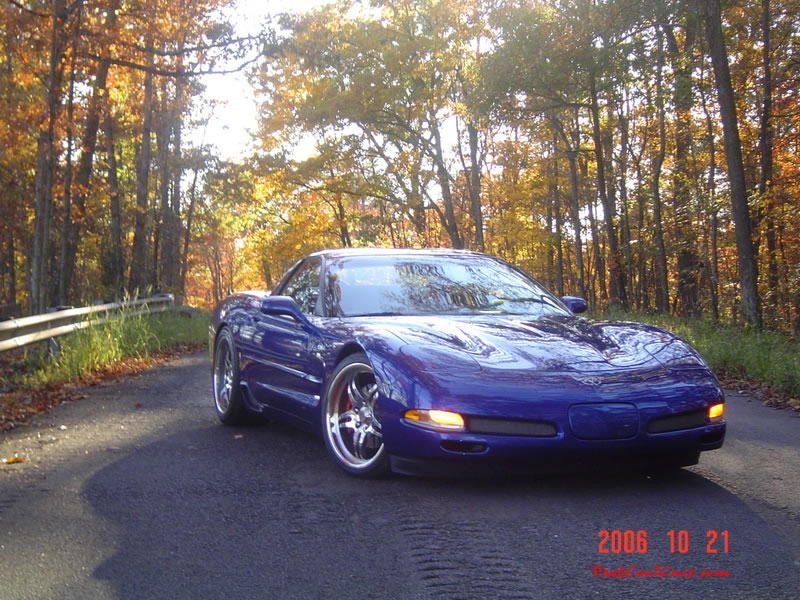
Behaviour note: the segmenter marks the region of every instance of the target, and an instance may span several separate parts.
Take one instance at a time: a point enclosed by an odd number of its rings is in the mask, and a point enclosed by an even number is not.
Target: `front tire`
[[[227,327],[223,327],[217,335],[212,374],[212,381],[215,409],[218,417],[224,425],[242,425],[249,421],[244,405],[244,398],[240,382],[239,363],[233,335]]]
[[[389,458],[384,446],[381,425],[377,417],[378,387],[373,370],[366,356],[362,352],[347,357],[338,364],[333,373],[321,403],[323,436],[327,448],[334,461],[349,474],[365,478],[375,478],[385,475],[389,469]]]

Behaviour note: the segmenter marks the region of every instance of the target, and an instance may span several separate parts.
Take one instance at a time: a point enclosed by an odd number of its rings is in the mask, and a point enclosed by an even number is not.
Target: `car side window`
[[[321,263],[320,259],[315,258],[310,260],[296,271],[283,287],[282,295],[289,296],[293,298],[303,313],[308,314],[314,313],[319,293],[319,279]]]

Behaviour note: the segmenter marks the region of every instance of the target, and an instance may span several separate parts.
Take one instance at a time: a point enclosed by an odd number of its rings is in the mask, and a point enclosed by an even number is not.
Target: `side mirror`
[[[562,301],[572,313],[577,314],[585,312],[587,310],[588,306],[586,302],[583,298],[572,296],[563,296],[561,299]]]
[[[294,299],[288,296],[266,296],[261,302],[261,310],[263,314],[278,316],[289,316],[300,324],[305,330],[313,329],[313,326],[305,315],[300,309]]]

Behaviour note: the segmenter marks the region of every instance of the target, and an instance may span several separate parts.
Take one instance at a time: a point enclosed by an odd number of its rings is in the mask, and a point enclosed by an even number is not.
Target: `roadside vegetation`
[[[208,318],[187,318],[173,311],[168,311],[149,315],[131,316],[80,330],[64,338],[61,348],[53,360],[41,360],[39,366],[25,377],[25,383],[36,385],[66,382],[104,365],[109,365],[124,358],[133,357],[142,358],[180,344],[201,344],[208,337]]]
[[[29,350],[17,356],[0,355],[0,432],[26,420],[31,415],[66,400],[82,397],[82,387],[106,379],[135,373],[150,365],[166,361],[185,351],[203,344],[207,341],[209,312],[203,311],[190,317],[175,310],[158,313],[132,316],[83,329],[59,339],[60,347],[54,357],[49,357],[40,350]]]
[[[780,332],[736,325],[716,323],[709,319],[637,312],[612,311],[603,314],[602,318],[636,321],[655,325],[674,332],[696,348],[716,373],[722,377],[738,377],[768,385],[776,392],[800,399],[800,342]]]

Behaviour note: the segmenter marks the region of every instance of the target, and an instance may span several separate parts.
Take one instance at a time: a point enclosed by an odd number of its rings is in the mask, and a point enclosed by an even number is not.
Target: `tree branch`
[[[81,53],[80,57],[101,61],[106,61],[110,64],[126,67],[145,72],[149,72],[155,75],[171,77],[194,77],[206,75],[214,75],[229,74],[239,72],[251,64],[258,60],[259,56],[254,57],[244,62],[235,68],[229,69],[201,71],[173,70],[163,69],[120,59],[116,59],[104,57],[91,53]]]
[[[39,17],[46,18],[50,18],[51,15],[34,10],[27,7],[20,2],[16,0],[6,0],[12,5],[29,14]]]
[[[115,45],[123,46],[129,48],[148,54],[164,57],[174,57],[189,54],[193,52],[209,50],[233,45],[245,42],[258,40],[260,36],[246,36],[231,40],[212,44],[187,47],[177,50],[160,50],[156,48],[119,40],[114,41]],[[97,36],[96,32],[85,32],[83,34]],[[15,0],[7,0],[11,2]]]

